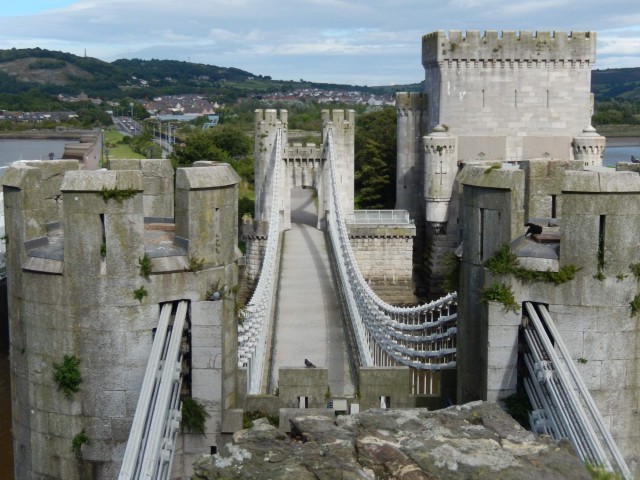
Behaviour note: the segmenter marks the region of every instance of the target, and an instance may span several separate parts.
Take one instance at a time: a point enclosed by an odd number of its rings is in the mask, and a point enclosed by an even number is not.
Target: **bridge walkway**
[[[339,296],[333,281],[324,233],[316,228],[317,216],[311,189],[294,188],[291,193],[291,230],[285,232],[275,317],[275,332],[272,349],[273,353],[270,383],[270,393],[278,386],[278,369],[282,367],[303,367],[306,358],[320,368],[328,368],[329,385],[332,395],[353,395],[354,389],[348,357],[346,340],[339,307]]]

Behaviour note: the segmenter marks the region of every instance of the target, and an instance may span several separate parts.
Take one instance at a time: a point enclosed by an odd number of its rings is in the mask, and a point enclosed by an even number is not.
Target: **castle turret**
[[[288,141],[287,133],[288,127],[288,111],[282,110],[278,111],[274,109],[260,110],[255,110],[254,135],[255,203],[255,214],[254,218],[260,221],[267,221],[270,214],[269,210],[271,203],[271,175],[275,153],[276,134],[278,129],[282,129],[282,141],[281,148],[283,153]]]
[[[583,162],[585,166],[601,166],[602,164],[606,142],[606,138],[598,134],[593,126],[589,125],[583,130],[582,134],[574,138],[572,144],[574,158]]]
[[[210,417],[203,427],[207,436],[185,433],[178,437],[179,448],[174,466],[177,477],[189,476],[195,455],[208,452],[219,442],[222,411],[236,407],[237,325],[234,315],[234,294],[237,281],[237,176],[227,164],[177,170],[176,223],[144,215],[143,175],[140,170],[80,171],[76,161],[14,163],[3,176],[8,244],[8,291],[11,350],[15,476],[18,480],[36,478],[63,479],[117,479],[162,306],[179,300],[190,303],[182,344],[185,352],[183,394],[198,400]]]

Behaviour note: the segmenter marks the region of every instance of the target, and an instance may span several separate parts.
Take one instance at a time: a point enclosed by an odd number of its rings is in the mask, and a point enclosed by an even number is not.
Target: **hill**
[[[74,95],[83,92],[89,96],[110,99],[129,97],[149,97],[161,95],[192,93],[209,94],[217,100],[228,101],[247,95],[290,90],[300,88],[316,88],[340,90],[355,89],[352,85],[272,80],[269,76],[258,75],[239,69],[172,60],[160,60],[122,59],[109,63],[94,58],[77,56],[72,54],[35,48],[31,49],[18,49],[0,50],[0,91],[7,94],[20,94],[28,91],[56,95],[60,93]],[[390,87],[382,88],[357,87],[377,94],[387,91]]]
[[[328,90],[357,90],[379,94],[391,94],[397,91],[421,91],[424,83],[379,87],[369,87],[337,84],[273,80],[270,76],[256,75],[240,69],[171,60],[120,59],[110,63],[89,57],[82,57],[67,53],[36,48],[28,49],[14,49],[0,50],[0,91],[4,94],[22,94],[26,92],[53,95],[61,94],[76,95],[82,92],[91,97],[99,97],[105,99],[118,99],[124,97],[151,97],[160,95],[194,93],[206,94],[219,101],[228,102],[243,96],[305,88],[316,88]],[[598,101],[615,99],[619,100],[640,101],[640,67],[618,69],[596,70],[592,71],[592,89]]]

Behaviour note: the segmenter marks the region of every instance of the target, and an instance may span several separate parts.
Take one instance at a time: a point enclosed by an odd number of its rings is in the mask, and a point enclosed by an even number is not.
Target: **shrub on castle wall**
[[[83,380],[81,374],[79,367],[80,361],[75,355],[64,355],[62,363],[58,364],[54,363],[54,379],[60,391],[61,389],[67,399],[71,399],[73,394],[79,391],[79,387]]]
[[[510,274],[523,281],[544,282],[554,283],[557,285],[573,280],[580,269],[576,266],[571,264],[561,267],[557,273],[549,270],[545,271],[539,271],[521,267],[517,256],[511,252],[509,245],[506,244],[499,248],[493,256],[486,261],[484,265],[488,270],[497,275]]]
[[[138,193],[138,190],[132,188],[130,189],[116,189],[118,188],[108,189],[104,188],[102,191],[97,193],[106,203],[109,199],[114,199],[120,203],[124,200],[130,198],[134,196]]]
[[[480,293],[480,303],[485,304],[492,302],[496,302],[502,304],[505,313],[510,311],[517,313],[520,308],[515,299],[512,291],[510,287],[502,283],[495,282],[491,286],[483,288]]]

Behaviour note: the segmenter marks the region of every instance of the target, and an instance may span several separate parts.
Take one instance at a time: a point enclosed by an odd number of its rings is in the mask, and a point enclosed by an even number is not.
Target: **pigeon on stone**
[[[304,362],[306,367],[309,368],[316,368],[316,366],[311,362],[307,359],[305,359]]]
[[[528,227],[529,227],[526,233],[525,232],[525,237],[537,234],[541,234],[542,232],[542,226],[535,224],[531,223],[527,223],[523,226]]]

